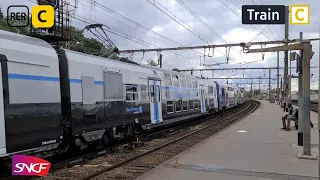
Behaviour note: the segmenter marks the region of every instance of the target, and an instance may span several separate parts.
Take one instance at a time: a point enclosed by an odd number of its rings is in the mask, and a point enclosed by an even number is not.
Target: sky
[[[71,24],[81,30],[89,23],[100,23],[105,25],[106,33],[112,41],[120,50],[174,47],[232,43],[278,40],[284,40],[284,25],[243,25],[241,19],[241,5],[279,5],[308,4],[311,9],[311,23],[307,25],[289,25],[289,39],[299,39],[299,32],[303,32],[304,38],[319,38],[319,13],[316,9],[320,7],[320,1],[314,0],[288,0],[284,1],[274,0],[118,0],[114,1],[108,0],[67,0],[70,4],[69,9],[73,17]],[[176,68],[180,69],[250,67],[277,67],[277,53],[253,53],[245,54],[240,47],[226,48],[204,49],[173,51],[162,51],[163,59],[163,68],[168,69]],[[211,71],[195,72],[194,75],[208,77],[255,77],[269,78],[268,70],[239,70],[237,71]],[[158,55],[156,51],[146,53],[121,54],[121,56],[128,57],[134,61],[146,64],[149,59],[157,61]],[[227,80],[215,80],[219,82],[227,82],[250,89],[250,83],[253,82],[253,88],[259,88],[258,79],[250,80],[231,79]],[[1,1],[0,5],[5,13],[8,6],[14,4],[23,4],[32,8],[36,0],[9,0]],[[318,67],[319,55],[319,41],[312,41],[312,48],[315,53],[311,61],[311,66]],[[318,88],[319,75],[318,68],[312,68],[311,73],[313,74],[310,84],[312,90]],[[268,88],[268,79],[261,79],[261,89]],[[284,52],[279,52],[280,67],[284,66]],[[292,79],[292,91],[297,91],[297,79]],[[276,79],[276,70],[271,70],[271,76]],[[94,37],[90,32],[85,32],[86,37]],[[272,79],[272,88],[276,87],[276,80]],[[296,75],[296,68],[292,69],[292,75]],[[292,61],[292,66],[296,66],[296,61]],[[254,46],[251,48],[260,48],[260,46]],[[283,75],[283,68],[279,73]]]

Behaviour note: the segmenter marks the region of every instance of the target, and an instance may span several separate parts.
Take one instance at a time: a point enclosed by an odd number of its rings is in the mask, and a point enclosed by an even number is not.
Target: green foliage
[[[0,8],[0,19],[1,21],[4,17],[3,12],[1,6]]]
[[[70,27],[71,33],[71,39],[69,42],[70,49],[76,51],[91,54],[98,55],[104,57],[108,57],[112,59],[118,59],[120,58],[116,55],[118,54],[113,54],[112,49],[106,47],[104,44],[93,38],[89,38],[85,37],[83,33],[78,29],[72,26]],[[23,27],[21,28],[11,27],[7,24],[7,20],[2,11],[0,6],[0,30],[10,31],[11,32],[28,35],[30,31],[30,27]],[[29,22],[31,23],[31,18]],[[113,55],[110,57],[108,56]]]

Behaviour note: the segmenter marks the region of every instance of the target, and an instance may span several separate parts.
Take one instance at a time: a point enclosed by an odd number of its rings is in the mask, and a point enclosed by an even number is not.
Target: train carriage
[[[30,154],[45,152],[59,153],[75,149],[79,150],[86,149],[90,144],[100,148],[115,140],[135,136],[143,131],[161,128],[189,119],[231,108],[239,102],[244,103],[245,99],[240,95],[245,93],[242,89],[239,94],[235,94],[235,87],[218,83],[214,81],[160,68],[140,64],[122,59],[114,60],[72,51],[58,47],[54,47],[42,40],[26,36],[0,30],[0,60],[1,70],[0,86],[3,92],[0,96],[0,158],[0,166],[3,159],[17,153]]]

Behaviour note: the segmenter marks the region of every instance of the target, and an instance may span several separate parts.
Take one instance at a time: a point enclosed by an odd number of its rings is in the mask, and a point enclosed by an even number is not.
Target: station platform
[[[205,140],[196,146],[175,157],[170,160],[163,163],[157,167],[137,178],[141,180],[224,180],[268,180],[272,179],[317,180],[318,174],[318,160],[314,160],[298,159],[298,154],[303,152],[303,148],[297,145],[297,131],[294,127],[294,123],[291,124],[291,131],[285,131],[280,129],[282,126],[281,118],[285,113],[280,107],[266,101],[261,101],[261,106],[256,111],[242,120],[234,124],[212,137]],[[310,112],[311,119],[314,124],[314,128],[311,128],[311,141],[312,153],[318,156],[318,146],[317,113]]]

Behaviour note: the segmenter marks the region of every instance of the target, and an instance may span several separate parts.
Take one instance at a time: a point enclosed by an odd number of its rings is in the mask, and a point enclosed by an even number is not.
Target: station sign
[[[242,8],[242,24],[285,24],[285,15],[286,17],[285,5],[243,5]],[[294,4],[290,6],[290,12],[288,20],[290,19],[290,24],[310,24],[310,6],[306,4]]]
[[[242,8],[242,24],[285,24],[285,6],[283,5],[243,5]]]

